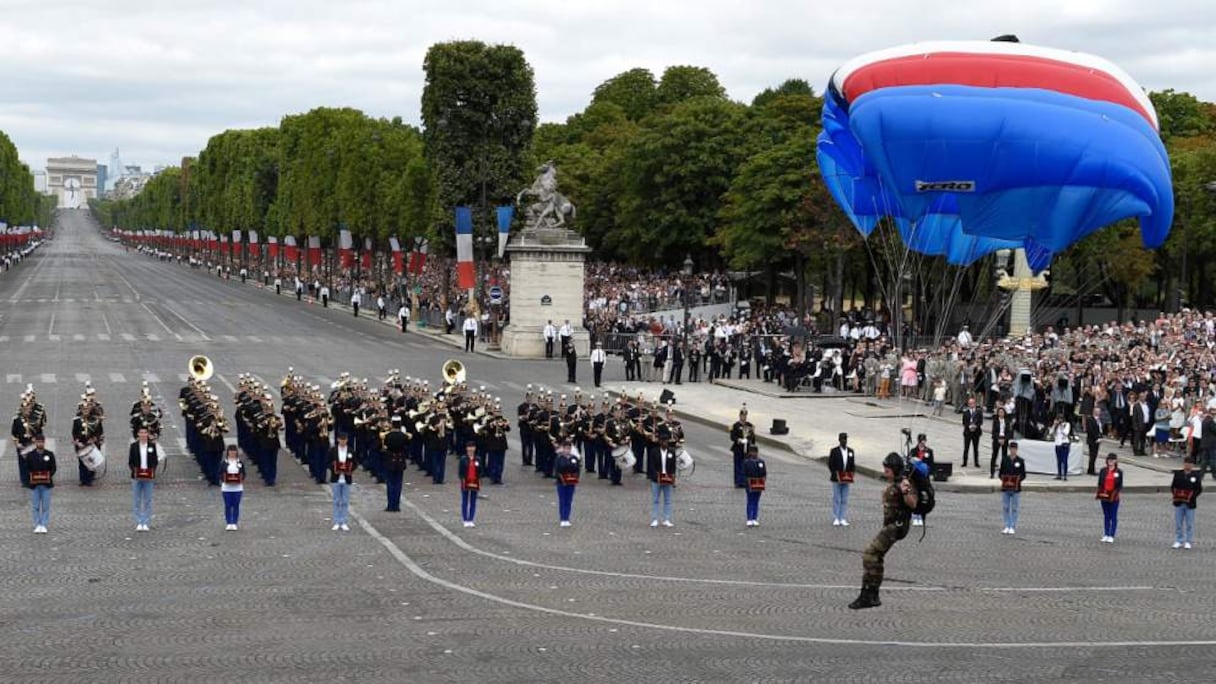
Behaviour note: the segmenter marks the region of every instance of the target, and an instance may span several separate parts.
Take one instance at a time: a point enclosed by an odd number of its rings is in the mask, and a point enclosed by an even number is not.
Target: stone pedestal
[[[1020,337],[1032,328],[1031,314],[1032,306],[1032,287],[1030,283],[1032,273],[1024,249],[1017,249],[1014,253],[1014,270],[1013,277],[1018,281],[1019,287],[1011,292],[1009,336],[1014,337]]]
[[[525,230],[507,245],[506,252],[510,258],[510,324],[504,328],[501,340],[502,351],[508,356],[523,358],[544,358],[543,328],[550,320],[558,330],[567,319],[574,328],[574,344],[580,360],[589,357],[589,335],[582,327],[584,304],[584,264],[586,256],[591,250],[575,232],[564,230]],[[560,355],[560,349],[555,349],[555,356]]]

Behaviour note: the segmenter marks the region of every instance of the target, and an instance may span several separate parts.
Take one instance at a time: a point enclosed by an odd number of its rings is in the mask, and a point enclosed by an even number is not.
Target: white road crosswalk
[[[218,344],[222,343],[245,344],[272,344],[276,346],[297,345],[308,345],[312,342],[308,336],[246,336],[224,335],[215,338],[195,333],[165,335],[156,333],[137,334],[131,333],[122,333],[115,335],[108,333],[73,333],[69,335],[62,334],[28,335],[18,336],[0,335],[0,345],[20,340],[28,344],[41,344],[47,342],[89,342],[93,341],[110,342],[116,338],[126,342],[138,342],[143,341],[156,342],[169,341],[195,344],[200,343]],[[398,343],[407,347],[424,348],[424,345],[408,340]]]

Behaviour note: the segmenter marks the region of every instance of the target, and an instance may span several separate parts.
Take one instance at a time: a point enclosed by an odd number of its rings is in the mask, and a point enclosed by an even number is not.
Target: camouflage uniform
[[[883,580],[885,555],[896,542],[908,535],[911,510],[906,504],[897,482],[887,485],[883,494],[883,519],[884,525],[869,546],[863,553],[863,588],[868,588],[876,594]]]

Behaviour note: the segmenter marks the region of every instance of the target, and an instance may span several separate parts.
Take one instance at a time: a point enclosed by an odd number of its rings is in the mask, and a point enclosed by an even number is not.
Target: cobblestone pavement
[[[779,450],[766,450],[772,480],[761,504],[762,528],[744,528],[743,495],[729,485],[729,458],[720,429],[689,423],[689,444],[699,465],[676,489],[675,528],[650,529],[648,488],[639,475],[617,488],[586,475],[575,498],[573,528],[558,528],[553,485],[521,466],[513,447],[505,486],[489,488],[473,530],[459,526],[456,482],[435,486],[408,471],[403,513],[385,513],[382,489],[361,476],[352,501],[357,523],[350,533],[331,532],[329,495],[283,454],[278,487],[248,486],[239,532],[224,532],[219,492],[201,483],[167,431],[170,466],[157,488],[152,532],[135,534],[128,481],[114,466],[94,489],[79,488],[64,447],[49,535],[32,535],[27,493],[17,486],[11,446],[0,452],[0,680],[431,681],[1200,681],[1212,679],[1213,599],[1205,583],[1216,545],[1208,537],[1211,517],[1201,497],[1195,550],[1172,551],[1172,510],[1164,493],[1125,496],[1117,544],[1101,544],[1099,506],[1086,492],[1027,492],[1017,536],[1000,535],[1000,498],[992,493],[943,493],[922,542],[918,530],[889,553],[882,608],[850,612],[860,577],[860,552],[878,529],[880,485],[868,478],[853,486],[848,528],[831,527],[827,477],[821,465]],[[45,253],[0,278],[0,337],[47,329],[105,335],[98,312],[105,310],[114,341],[5,346],[6,373],[33,377],[52,414],[53,436],[62,441],[79,389],[63,378],[89,372],[111,416],[119,416],[139,389],[116,381],[155,372],[162,405],[171,410],[176,375],[191,352],[212,355],[224,379],[246,370],[277,379],[289,363],[312,378],[398,367],[406,374],[434,376],[450,349],[335,312],[302,307],[123,252],[84,233],[65,229]],[[558,373],[555,365],[472,357],[470,369],[515,403],[521,384]],[[127,288],[131,304],[64,304],[56,287],[108,297]],[[224,335],[265,338],[310,335],[307,353],[272,343],[223,343]],[[55,306],[25,307],[11,300],[44,295]],[[118,425],[110,427],[111,459],[125,441]],[[212,341],[176,340],[191,334],[187,320]],[[139,337],[120,344],[124,329]]]

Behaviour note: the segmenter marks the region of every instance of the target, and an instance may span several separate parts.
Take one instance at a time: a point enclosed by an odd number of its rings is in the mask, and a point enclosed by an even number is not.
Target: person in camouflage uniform
[[[883,527],[863,553],[863,575],[861,592],[858,598],[848,605],[850,609],[860,609],[880,606],[879,591],[883,579],[885,555],[895,543],[907,536],[909,530],[912,511],[917,501],[917,496],[909,481],[904,475],[904,461],[897,453],[891,453],[883,460],[884,476],[889,483],[883,493]]]

